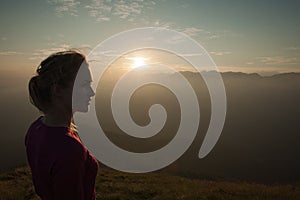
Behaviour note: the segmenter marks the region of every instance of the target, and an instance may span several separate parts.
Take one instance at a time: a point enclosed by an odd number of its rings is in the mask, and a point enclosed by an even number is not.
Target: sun
[[[136,68],[140,67],[146,64],[145,61],[148,60],[147,58],[143,57],[133,57],[129,59],[133,61],[133,64],[132,62],[131,66],[133,69]]]

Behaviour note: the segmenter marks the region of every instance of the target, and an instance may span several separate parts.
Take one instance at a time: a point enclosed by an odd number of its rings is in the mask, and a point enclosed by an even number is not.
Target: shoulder
[[[41,116],[36,119],[36,120],[32,122],[27,130],[27,132],[25,136],[25,146],[29,145],[28,144],[28,140],[30,141],[35,140],[39,137],[41,137],[41,134],[37,134],[40,132],[42,126],[40,122],[40,119],[43,117]]]
[[[85,164],[87,160],[88,155],[87,153],[87,149],[78,141],[74,138],[68,135],[60,136],[60,140],[57,144],[57,146],[55,150],[55,156],[53,168],[53,172],[56,173],[60,170],[65,169],[70,171],[80,168],[82,168]]]
[[[64,149],[65,151],[63,152],[70,153],[78,153],[82,154],[87,152],[87,150],[85,146],[76,138],[69,132],[68,132],[61,136],[60,146],[61,145]]]
[[[88,157],[88,151],[86,147],[78,140],[69,133],[60,136],[59,141],[57,141],[57,145],[56,154],[56,162],[73,164],[77,163],[81,165],[85,163]]]

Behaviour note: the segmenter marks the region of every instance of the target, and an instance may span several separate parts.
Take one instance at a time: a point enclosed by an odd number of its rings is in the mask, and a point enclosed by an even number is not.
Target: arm
[[[84,187],[84,166],[86,159],[86,152],[83,146],[76,141],[73,142],[65,146],[65,150],[61,153],[54,166],[53,173],[53,192],[55,200],[64,200],[68,199],[77,200],[85,200]]]

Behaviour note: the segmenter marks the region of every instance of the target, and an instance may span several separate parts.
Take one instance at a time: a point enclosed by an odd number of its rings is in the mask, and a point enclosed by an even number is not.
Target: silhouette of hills
[[[228,72],[222,74],[227,96],[227,114],[223,131],[221,137],[211,153],[205,159],[199,159],[197,155],[210,121],[210,97],[206,85],[199,74],[192,72],[181,72],[189,81],[197,95],[200,106],[201,118],[197,136],[193,144],[183,156],[170,166],[162,170],[190,177],[224,177],[228,179],[237,179],[264,182],[279,182],[299,181],[300,174],[297,170],[300,166],[300,162],[297,158],[300,151],[300,137],[298,133],[300,129],[299,119],[300,113],[300,74],[294,73],[276,75],[268,77],[264,77],[257,74],[251,74]],[[98,118],[111,141],[125,149],[137,152],[145,152],[157,150],[167,144],[175,136],[180,120],[180,108],[175,96],[165,88],[154,84],[141,87],[132,97],[130,104],[132,118],[138,125],[147,125],[150,121],[148,114],[150,106],[157,103],[163,105],[168,114],[168,118],[163,129],[156,135],[150,138],[144,139],[135,138],[127,135],[115,124],[110,109],[110,95],[114,85],[113,81],[102,88],[98,88],[96,100],[100,102],[96,111],[106,118]],[[168,74],[161,74],[162,78],[171,79],[176,76]],[[209,76],[216,72],[205,72]]]
[[[296,182],[300,180],[299,166],[300,138],[299,132],[300,128],[299,118],[300,114],[300,73],[294,73],[278,74],[266,77],[255,74],[250,74],[231,72],[221,73],[227,94],[227,116],[222,134],[217,144],[210,154],[203,159],[198,159],[197,155],[210,121],[210,97],[206,86],[200,75],[192,72],[181,72],[193,87],[199,101],[201,116],[198,133],[193,143],[186,153],[174,163],[161,171],[177,175],[195,178],[220,178],[228,180],[240,180],[260,182],[280,182],[285,183]],[[145,125],[151,122],[147,112],[152,104],[159,103],[165,107],[168,117],[164,128],[156,135],[147,139],[134,138],[125,134],[115,124],[110,109],[110,98],[112,89],[119,76],[109,76],[104,74],[103,80],[97,89],[96,101],[96,109],[98,116],[106,116],[98,119],[111,140],[122,148],[137,152],[145,152],[159,149],[172,140],[177,131],[180,120],[180,107],[173,93],[163,87],[155,85],[147,85],[140,88],[133,95],[130,102],[130,110],[133,120],[140,125]],[[26,163],[24,143],[24,138],[28,125],[40,114],[28,103],[27,86],[28,76],[22,77],[18,75],[17,85],[13,77],[1,83],[0,88],[9,88],[12,84],[14,88],[1,90],[1,123],[2,133],[0,137],[1,153],[0,171]],[[160,74],[164,78],[173,79],[172,74]],[[214,72],[204,72],[209,74]]]

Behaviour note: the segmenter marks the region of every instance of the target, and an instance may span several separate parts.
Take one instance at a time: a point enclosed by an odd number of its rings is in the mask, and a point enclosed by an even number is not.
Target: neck
[[[53,113],[49,113],[45,114],[45,115],[42,120],[43,120],[43,123],[49,126],[55,126],[64,127],[68,127],[68,129],[71,125],[72,119],[72,114],[67,114],[60,112],[51,112]]]

